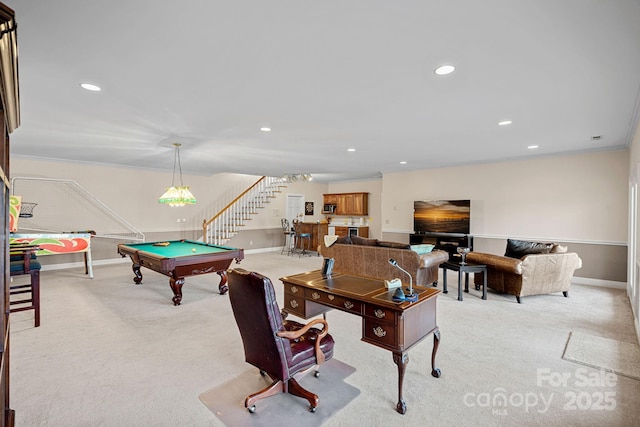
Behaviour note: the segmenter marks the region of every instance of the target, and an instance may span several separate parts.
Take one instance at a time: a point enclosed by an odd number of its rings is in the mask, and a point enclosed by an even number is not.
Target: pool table
[[[219,292],[224,295],[228,289],[226,271],[234,258],[237,264],[244,258],[244,250],[188,240],[173,240],[173,241],[118,244],[118,252],[122,257],[129,256],[133,262],[134,282],[139,285],[143,278],[140,268],[144,267],[170,277],[169,284],[174,294],[173,301],[174,305],[180,305],[182,297],[182,287],[186,276],[190,276],[215,272],[220,276]]]

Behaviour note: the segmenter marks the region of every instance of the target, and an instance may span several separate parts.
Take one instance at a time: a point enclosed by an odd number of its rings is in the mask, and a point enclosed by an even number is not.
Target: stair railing
[[[280,192],[283,187],[286,187],[286,181],[281,178],[263,176],[239,195],[214,216],[211,219],[203,221],[203,241],[207,243],[219,245],[225,244],[229,240],[238,233],[241,227],[245,226],[245,222],[251,220],[251,217],[256,214]]]

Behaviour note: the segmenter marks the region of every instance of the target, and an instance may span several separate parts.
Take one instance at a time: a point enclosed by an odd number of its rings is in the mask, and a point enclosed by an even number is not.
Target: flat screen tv
[[[470,200],[428,200],[426,201],[414,201],[414,230],[417,234],[426,233],[449,233],[470,234]]]

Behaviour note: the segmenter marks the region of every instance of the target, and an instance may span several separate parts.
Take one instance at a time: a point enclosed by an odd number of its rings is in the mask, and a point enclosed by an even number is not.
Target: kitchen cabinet
[[[324,194],[324,204],[335,204],[336,208],[334,213],[335,215],[354,216],[364,216],[368,215],[368,197],[369,193],[339,193],[335,194]]]
[[[335,226],[335,234],[338,236],[344,237],[349,235],[349,228],[353,228],[354,227],[344,226]],[[364,226],[366,227],[357,227],[358,229],[358,236],[361,237],[368,238],[369,236],[369,227]]]

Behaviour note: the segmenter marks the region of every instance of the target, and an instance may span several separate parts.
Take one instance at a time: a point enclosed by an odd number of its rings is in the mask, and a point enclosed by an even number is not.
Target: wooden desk
[[[398,370],[398,402],[395,410],[402,414],[406,413],[406,404],[402,395],[404,374],[409,361],[408,350],[432,333],[434,334],[434,343],[431,360],[431,376],[440,377],[440,370],[435,367],[435,358],[440,338],[440,333],[436,321],[436,306],[438,289],[432,288],[414,287],[414,292],[419,294],[419,301],[397,303],[392,301],[393,290],[387,290],[381,280],[339,273],[335,273],[329,277],[323,276],[319,270],[280,278],[284,285],[284,299],[283,312],[290,313],[305,319],[324,313],[332,308],[354,314],[362,317],[362,340],[368,343],[391,351]]]

